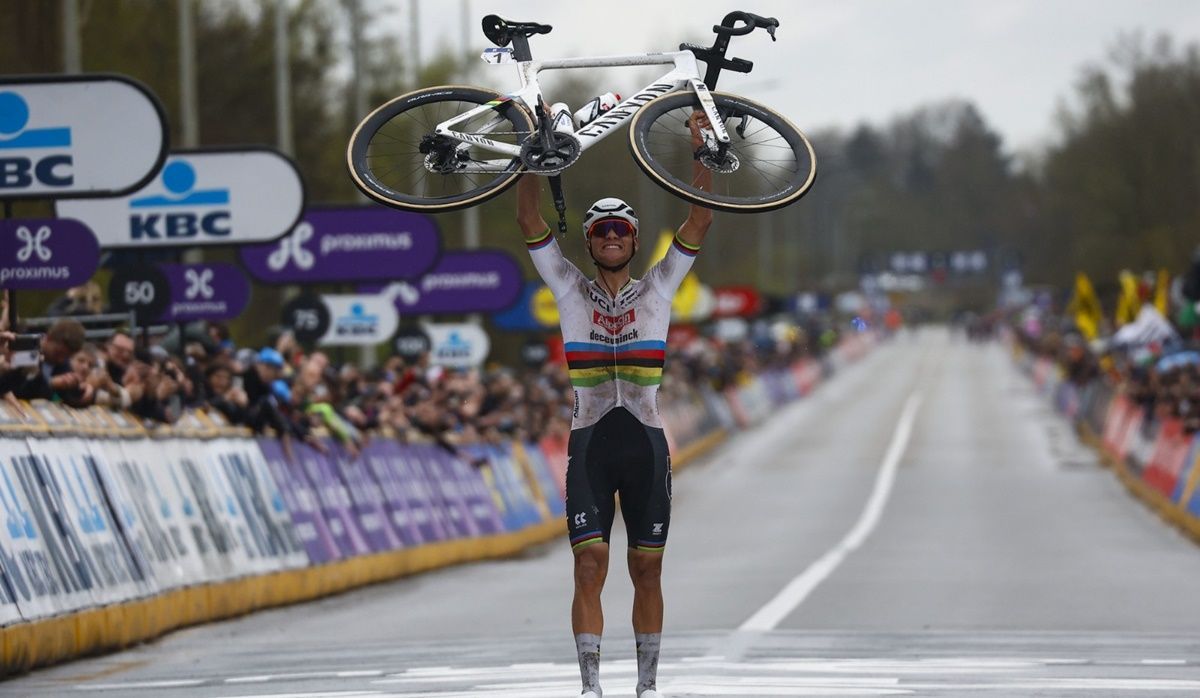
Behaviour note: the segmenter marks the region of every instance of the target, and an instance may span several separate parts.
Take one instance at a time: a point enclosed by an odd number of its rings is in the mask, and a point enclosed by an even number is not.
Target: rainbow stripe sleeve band
[[[680,252],[690,257],[695,257],[700,250],[700,246],[691,245],[685,242],[676,234],[673,241],[674,247]]]
[[[541,234],[531,238],[526,238],[526,243],[529,250],[535,250],[543,248],[552,242],[553,238],[550,227],[548,226]]]

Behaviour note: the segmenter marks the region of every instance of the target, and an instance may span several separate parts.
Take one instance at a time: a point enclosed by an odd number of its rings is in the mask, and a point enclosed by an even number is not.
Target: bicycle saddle
[[[514,36],[528,37],[537,34],[547,34],[552,30],[552,26],[529,22],[510,22],[496,15],[488,15],[482,19],[483,32],[488,39],[499,47],[507,46]]]

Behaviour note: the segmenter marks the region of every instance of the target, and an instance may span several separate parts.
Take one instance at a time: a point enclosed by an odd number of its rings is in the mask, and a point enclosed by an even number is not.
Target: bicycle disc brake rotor
[[[722,155],[705,149],[698,157],[700,163],[705,167],[719,174],[729,174],[739,169],[740,165],[740,160],[733,152],[727,151]]]
[[[581,145],[578,139],[571,134],[554,131],[551,136],[552,146],[548,149],[543,146],[541,134],[533,134],[521,145],[521,159],[528,170],[545,174],[553,174],[561,171],[575,162],[581,155]]]
[[[425,154],[424,165],[427,171],[442,174],[449,174],[465,168],[468,158],[465,147],[460,149],[458,141],[443,136],[430,134],[424,137],[419,146],[420,153]]]

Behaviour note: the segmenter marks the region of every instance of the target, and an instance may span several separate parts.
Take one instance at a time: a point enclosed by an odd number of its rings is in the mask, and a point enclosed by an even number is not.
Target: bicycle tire
[[[792,171],[772,160],[770,166],[782,171],[770,170],[766,175],[754,171],[754,176],[768,182],[768,193],[726,193],[736,191],[728,181],[724,182],[726,190],[718,191],[723,173],[714,173],[713,192],[700,189],[690,184],[692,158],[689,134],[686,127],[686,114],[701,105],[695,94],[689,92],[664,95],[653,100],[635,114],[629,129],[630,147],[636,163],[642,171],[660,186],[684,200],[716,210],[738,213],[757,213],[779,209],[798,200],[811,189],[816,177],[816,154],[809,139],[785,118],[767,107],[738,96],[717,92],[711,93],[718,110],[725,118],[727,129],[734,119],[741,119],[744,134],[747,117],[763,123],[758,132],[770,128],[783,144],[769,146],[789,150],[797,167]],[[655,132],[661,126],[687,141],[673,144],[675,159],[669,164],[661,153],[656,155]],[[746,151],[745,146],[762,146],[763,142],[751,142],[730,129],[731,151],[752,165],[767,162]]]
[[[466,86],[438,86],[407,93],[393,99],[371,112],[354,130],[347,148],[347,165],[353,182],[367,196],[381,203],[398,209],[424,213],[453,211],[474,206],[498,195],[514,184],[524,168],[519,157],[512,158],[503,171],[487,182],[464,191],[442,196],[435,196],[403,191],[394,183],[389,184],[384,177],[398,167],[409,167],[400,171],[410,177],[431,174],[435,177],[470,177],[465,174],[437,174],[424,172],[425,155],[416,150],[418,142],[407,143],[415,150],[398,154],[372,155],[373,146],[378,151],[377,137],[384,136],[395,142],[401,140],[383,133],[388,127],[406,114],[412,116],[417,109],[440,103],[486,104],[496,102],[495,111],[507,121],[517,143],[534,130],[534,122],[528,110],[517,101],[491,90]],[[436,122],[422,121],[415,116],[417,127],[409,126],[416,139],[428,134]],[[389,172],[384,167],[396,161],[401,165],[391,164]],[[446,112],[444,118],[452,117],[454,112]],[[493,154],[499,160],[503,155]]]

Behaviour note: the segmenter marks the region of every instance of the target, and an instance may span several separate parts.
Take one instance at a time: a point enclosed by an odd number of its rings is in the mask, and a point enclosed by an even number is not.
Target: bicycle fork
[[[690,82],[697,98],[708,119],[711,128],[700,128],[704,142],[696,156],[702,151],[706,151],[716,162],[722,162],[725,158],[731,139],[709,89],[703,80],[694,77]]]

